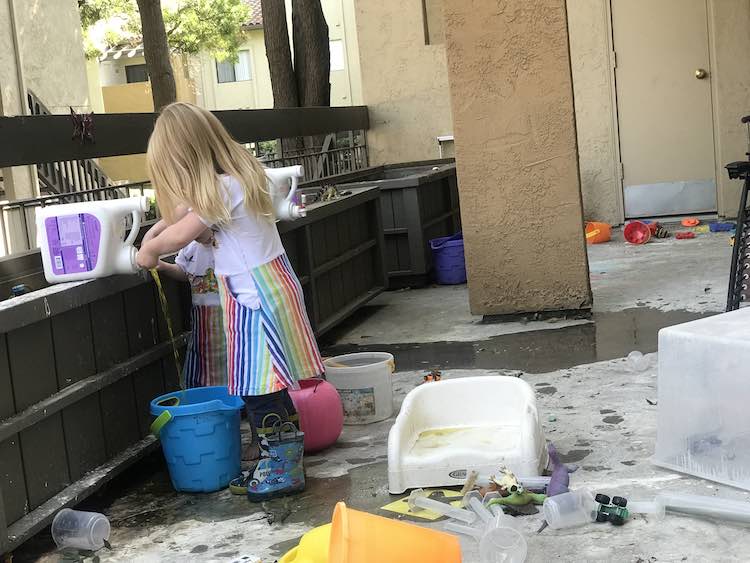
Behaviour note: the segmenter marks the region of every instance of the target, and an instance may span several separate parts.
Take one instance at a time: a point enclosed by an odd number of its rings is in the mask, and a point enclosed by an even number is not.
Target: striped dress
[[[250,273],[256,289],[259,302],[258,308],[251,308],[239,302],[232,293],[227,277],[220,277],[219,286],[224,317],[224,324],[227,346],[227,367],[228,387],[230,394],[243,396],[268,394],[289,387],[296,387],[298,380],[322,375],[324,370],[321,358],[306,311],[302,288],[285,253],[269,262],[253,268]]]
[[[226,342],[224,337],[223,318],[217,279],[214,273],[213,247],[193,242],[177,254],[175,262],[187,275],[190,283],[192,300],[191,317],[191,335],[188,344],[182,374],[184,388],[189,388],[209,386],[222,386],[227,384]]]
[[[248,212],[244,204],[244,189],[237,179],[222,175],[223,194],[230,210],[231,222],[217,226],[207,219],[201,219],[214,233],[213,254],[219,289],[227,351],[227,381],[230,394],[244,396],[266,395],[288,387],[296,387],[298,380],[321,375],[324,371],[322,361],[306,311],[302,288],[285,252],[275,221],[265,216]]]

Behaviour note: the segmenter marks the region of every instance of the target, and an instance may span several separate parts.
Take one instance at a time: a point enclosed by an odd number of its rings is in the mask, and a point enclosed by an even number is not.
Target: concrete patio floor
[[[396,355],[399,372],[393,377],[397,408],[407,393],[421,382],[423,370],[440,366],[446,378],[501,374],[519,376],[536,388],[538,404],[547,439],[554,442],[566,460],[581,466],[571,477],[571,486],[647,500],[661,490],[693,492],[748,500],[745,492],[657,468],[650,463],[655,439],[656,407],[648,403],[656,398],[656,367],[640,373],[630,371],[624,358],[632,349],[655,353],[657,329],[724,310],[730,251],[727,235],[701,235],[693,241],[662,240],[639,248],[617,242],[588,248],[594,301],[593,321],[558,319],[487,325],[467,312],[466,289],[460,286],[386,293],[322,344],[328,353],[360,349],[392,350]],[[338,443],[323,453],[305,458],[308,486],[302,495],[258,505],[225,492],[202,496],[173,493],[159,455],[115,480],[105,491],[85,502],[82,508],[102,511],[112,520],[112,550],[98,553],[101,561],[274,561],[295,544],[306,530],[329,521],[336,501],[343,500],[352,508],[387,515],[379,508],[397,498],[387,493],[386,446],[392,419],[377,424],[346,427]],[[592,525],[565,533],[546,530],[537,536],[541,514],[520,517],[529,544],[528,561],[745,561],[750,539],[745,527],[672,515],[660,522],[637,517],[623,527]],[[48,536],[43,533],[16,552],[14,561],[58,561]],[[462,540],[465,563],[479,561],[475,544]]]

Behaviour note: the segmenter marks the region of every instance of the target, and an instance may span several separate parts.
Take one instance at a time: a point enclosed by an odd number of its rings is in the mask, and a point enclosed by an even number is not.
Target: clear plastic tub
[[[96,551],[104,546],[110,535],[110,524],[107,518],[100,513],[80,511],[65,508],[58,512],[52,521],[51,530],[52,536],[58,548],[70,548],[82,550]]]
[[[657,437],[654,458],[655,464],[669,469],[737,487],[750,491],[750,394],[746,376],[750,357],[750,307],[662,329],[659,333]]]
[[[562,529],[580,526],[595,521],[597,508],[593,493],[586,488],[582,488],[555,496],[546,498],[543,505],[543,512],[550,529]]]

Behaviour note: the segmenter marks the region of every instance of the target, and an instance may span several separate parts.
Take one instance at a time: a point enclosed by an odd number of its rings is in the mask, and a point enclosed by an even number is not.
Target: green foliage
[[[78,0],[78,4],[82,26],[85,30],[99,21],[108,19],[115,15],[120,15],[137,16],[137,4],[132,0]]]
[[[177,53],[196,54],[204,49],[220,60],[236,60],[237,52],[243,41],[243,25],[248,21],[250,13],[249,6],[242,0],[179,0],[172,2],[162,0],[163,15],[170,48]],[[141,34],[141,24],[135,0],[77,0],[84,32],[84,47],[88,57],[100,56],[104,49],[126,43],[130,44],[139,42]]]
[[[249,7],[243,0],[187,0],[175,11],[165,11],[164,14],[169,43],[176,51],[187,54],[196,54],[202,50],[207,50],[218,59],[237,61],[237,52],[243,41],[242,26],[249,20]]]

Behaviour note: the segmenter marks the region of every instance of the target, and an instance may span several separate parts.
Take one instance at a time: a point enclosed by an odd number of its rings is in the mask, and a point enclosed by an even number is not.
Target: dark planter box
[[[150,278],[134,275],[52,286],[0,303],[0,554],[12,549],[49,523],[58,509],[75,504],[159,444],[149,433],[149,402],[155,397],[180,386],[171,345],[154,284]],[[184,348],[191,296],[186,285],[164,280],[177,347]]]
[[[383,254],[385,249],[381,227],[379,189],[356,187],[351,195],[331,202],[314,204],[308,207],[308,216],[297,221],[279,223],[279,229],[285,249],[302,284],[309,316],[316,334],[321,335],[335,326],[385,289],[387,282]]]
[[[329,179],[342,191],[356,187],[369,186],[380,188],[382,224],[385,241],[385,255],[390,288],[425,285],[429,281],[433,262],[428,240],[454,234],[461,229],[460,212],[455,165],[452,160],[435,160],[376,167]]]

